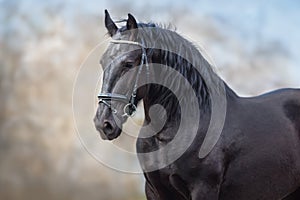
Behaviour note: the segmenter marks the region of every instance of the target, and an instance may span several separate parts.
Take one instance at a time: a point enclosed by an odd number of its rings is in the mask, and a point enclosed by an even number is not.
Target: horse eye
[[[134,67],[134,63],[130,62],[126,62],[128,63],[125,63],[125,67],[128,68],[133,68]]]

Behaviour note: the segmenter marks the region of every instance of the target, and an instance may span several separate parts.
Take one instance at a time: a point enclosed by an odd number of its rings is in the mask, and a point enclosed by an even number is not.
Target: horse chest
[[[165,199],[170,199],[183,200],[190,199],[190,183],[188,183],[184,174],[182,174],[183,170],[178,168],[175,163],[172,164],[166,167],[153,172],[145,173],[146,178],[147,176],[147,181],[154,189],[160,197],[160,198]]]

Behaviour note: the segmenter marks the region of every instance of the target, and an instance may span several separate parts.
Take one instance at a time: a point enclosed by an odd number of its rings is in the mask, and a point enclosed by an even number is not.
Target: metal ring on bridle
[[[134,116],[137,110],[137,109],[136,105],[132,104],[133,103],[129,103],[125,105],[123,109],[124,113],[123,115],[126,116],[130,116],[130,117]]]

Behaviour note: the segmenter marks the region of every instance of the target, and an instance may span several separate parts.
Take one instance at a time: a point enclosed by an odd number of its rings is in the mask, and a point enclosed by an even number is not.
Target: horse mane
[[[138,23],[138,31],[137,42],[141,43],[147,47],[147,53],[149,57],[158,50],[160,50],[160,59],[157,63],[169,66],[177,71],[186,78],[194,90],[198,98],[200,107],[202,111],[210,108],[210,93],[215,92],[218,94],[224,94],[224,82],[213,70],[213,68],[209,62],[203,57],[197,46],[183,37],[175,31],[157,24],[151,23]],[[159,85],[152,85],[150,89],[153,103],[158,103],[162,105],[170,112],[169,117],[179,116],[180,109],[174,109],[178,107],[178,101],[182,99],[170,98],[170,97],[175,95],[167,88]],[[176,82],[177,93],[181,94],[179,98],[189,98],[185,96],[185,92],[181,87],[181,83]],[[166,81],[174,82],[174,77],[165,77]],[[121,34],[126,32],[126,26],[119,29]],[[171,49],[171,51],[167,50]]]

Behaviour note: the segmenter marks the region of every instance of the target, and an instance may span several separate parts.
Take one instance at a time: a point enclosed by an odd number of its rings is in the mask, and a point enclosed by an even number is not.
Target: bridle
[[[99,104],[103,103],[106,106],[115,114],[118,114],[118,111],[114,108],[112,107],[111,102],[112,101],[117,101],[125,104],[123,111],[124,113],[120,116],[125,117],[130,117],[134,115],[136,113],[137,107],[135,103],[137,94],[138,84],[139,78],[141,74],[144,65],[146,66],[147,80],[149,76],[149,66],[146,53],[146,47],[142,44],[137,42],[125,40],[112,40],[111,43],[118,44],[130,44],[139,46],[142,50],[142,55],[141,62],[139,66],[135,81],[133,88],[132,93],[130,97],[126,97],[128,96],[122,94],[108,93],[100,93],[98,94]]]

